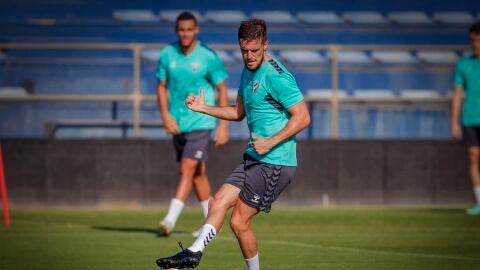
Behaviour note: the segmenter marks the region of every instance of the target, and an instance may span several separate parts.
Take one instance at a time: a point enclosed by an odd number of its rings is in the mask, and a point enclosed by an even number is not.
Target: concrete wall
[[[282,204],[294,205],[315,204],[346,205],[441,204],[474,202],[468,175],[467,155],[465,149],[456,142],[446,141],[359,141],[300,141],[298,146],[299,166],[295,179],[278,201]],[[65,141],[31,140],[1,140],[10,203],[14,206],[106,206],[128,205],[133,206],[166,205],[174,192],[178,175],[178,167],[170,141],[135,140],[109,140]],[[211,145],[208,172],[215,191],[241,158],[245,142],[234,141],[219,149]]]

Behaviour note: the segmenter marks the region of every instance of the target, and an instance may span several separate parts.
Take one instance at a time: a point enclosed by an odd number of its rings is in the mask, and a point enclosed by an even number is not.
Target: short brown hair
[[[469,29],[469,34],[473,34],[472,33],[476,34],[480,34],[480,21],[478,21],[471,25],[471,27]]]
[[[175,27],[176,29],[178,26],[179,21],[186,20],[193,20],[196,26],[198,23],[196,18],[191,12],[185,11],[181,13],[177,16]]]
[[[267,39],[267,29],[266,22],[261,19],[253,18],[242,22],[239,28],[238,33],[238,40],[254,40],[260,37],[264,41],[268,40]]]

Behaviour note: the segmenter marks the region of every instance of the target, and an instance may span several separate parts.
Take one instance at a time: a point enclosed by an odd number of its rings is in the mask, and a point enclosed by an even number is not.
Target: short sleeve
[[[220,58],[216,53],[213,53],[213,56],[209,64],[209,71],[208,75],[210,80],[214,85],[218,85],[218,84],[223,82],[228,76],[228,74],[225,68],[223,63]]]
[[[286,109],[287,109],[300,102],[304,99],[302,94],[294,78],[291,74],[287,73],[280,73],[282,74],[273,75],[268,77],[268,82],[270,90],[270,93],[274,99],[282,105]]]
[[[462,73],[462,61],[459,61],[456,66],[453,79],[454,81],[454,85],[456,86],[460,86],[464,87],[465,83],[463,74]]]
[[[160,54],[160,57],[158,61],[156,72],[156,76],[158,80],[166,81],[167,79],[167,72],[168,60],[168,56],[165,49],[163,49]]]

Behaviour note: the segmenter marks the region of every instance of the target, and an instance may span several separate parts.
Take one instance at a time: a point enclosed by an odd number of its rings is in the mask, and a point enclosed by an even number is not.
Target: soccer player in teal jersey
[[[177,155],[177,160],[180,164],[180,177],[175,196],[171,201],[167,214],[159,223],[159,233],[166,236],[171,234],[184,205],[190,194],[193,187],[200,202],[205,218],[208,211],[208,206],[211,195],[211,189],[206,172],[207,149],[211,131],[216,127],[216,118],[188,110],[184,102],[187,96],[191,94],[198,94],[201,88],[205,94],[205,102],[211,105],[215,104],[215,87],[218,91],[219,106],[228,106],[226,79],[228,75],[221,61],[215,52],[196,39],[199,29],[196,18],[190,12],[183,12],[178,17],[176,23],[176,30],[178,41],[167,46],[162,50],[157,69],[156,76],[158,80],[157,90],[158,102],[162,118],[166,132],[173,135],[173,142]],[[214,136],[217,145],[225,144],[228,140],[228,121],[221,120]],[[167,88],[169,96],[168,102]]]
[[[453,137],[457,139],[461,138],[468,150],[469,158],[469,167],[470,175],[473,186],[476,202],[475,206],[466,210],[469,215],[480,215],[480,172],[479,168],[480,144],[480,20],[470,27],[469,31],[470,43],[473,52],[472,56],[462,58],[458,61],[454,76],[454,90],[452,100],[452,109],[451,128]],[[462,111],[461,116],[461,125],[460,122],[460,111]]]
[[[241,162],[233,171],[213,198],[208,215],[197,239],[192,245],[173,256],[157,259],[157,265],[162,268],[194,268],[199,264],[204,249],[215,237],[223,225],[224,218],[228,209],[233,208],[230,225],[237,239],[247,266],[248,270],[260,270],[257,241],[251,226],[252,219],[261,211],[268,213],[272,204],[292,180],[297,164],[295,135],[308,126],[310,122],[310,116],[302,95],[294,78],[281,63],[269,56],[267,52],[266,23],[259,19],[251,19],[241,23],[238,34],[239,44],[245,66],[242,73],[236,104],[231,106],[211,106],[206,103],[206,95],[202,90],[199,95],[190,95],[185,102],[189,109],[226,120],[240,121],[246,117],[251,136]]]

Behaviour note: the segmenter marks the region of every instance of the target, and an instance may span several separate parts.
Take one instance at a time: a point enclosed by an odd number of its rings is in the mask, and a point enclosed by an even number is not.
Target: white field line
[[[328,246],[320,244],[313,244],[291,241],[265,240],[261,240],[261,244],[281,245],[297,247],[303,248],[326,249],[340,251],[345,251],[357,253],[367,253],[384,255],[401,256],[422,257],[426,258],[441,259],[457,260],[476,261],[480,261],[480,258],[469,257],[459,256],[445,255],[422,253],[390,251],[372,250],[366,249],[346,247],[332,246]],[[214,239],[225,240],[235,240],[234,238],[228,237],[217,237]]]

